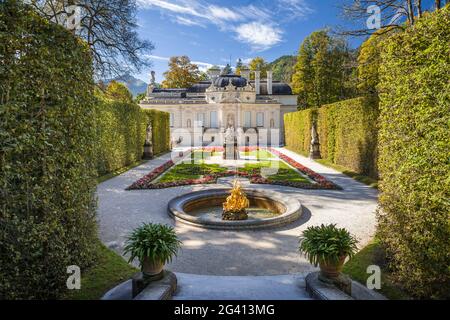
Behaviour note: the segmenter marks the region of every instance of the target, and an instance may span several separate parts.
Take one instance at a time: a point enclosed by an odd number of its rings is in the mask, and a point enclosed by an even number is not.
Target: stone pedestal
[[[312,159],[321,159],[320,148],[320,144],[318,143],[313,143],[315,144],[311,144],[310,148],[310,152],[309,157]]]
[[[152,143],[148,143],[148,142],[144,144],[144,148],[143,159],[146,160],[150,160],[154,158],[153,152],[153,148]]]
[[[225,142],[223,146],[224,147],[223,158],[223,159],[228,160],[237,160],[240,158],[239,155],[239,151],[237,141],[236,139],[234,142]]]
[[[132,298],[136,297],[139,294],[152,282],[160,280],[164,277],[164,271],[160,272],[162,273],[153,276],[149,276],[145,274],[142,272],[140,272],[136,274],[132,277]]]
[[[165,269],[158,277],[147,278],[140,272],[134,275],[133,278],[121,283],[107,292],[100,300],[167,300],[171,299],[173,294],[176,290],[177,286],[177,279],[175,274]]]
[[[245,210],[241,210],[243,211],[235,212],[225,212],[225,210],[222,214],[222,220],[232,221],[243,220],[247,220],[248,218],[248,216]]]

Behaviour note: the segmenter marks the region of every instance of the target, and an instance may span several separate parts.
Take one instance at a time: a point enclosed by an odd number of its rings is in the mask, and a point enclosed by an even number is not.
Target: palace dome
[[[213,84],[217,87],[224,87],[228,86],[230,81],[231,81],[232,85],[236,87],[245,87],[247,84],[247,80],[239,75],[231,74],[227,74],[229,75],[222,75],[216,78]]]

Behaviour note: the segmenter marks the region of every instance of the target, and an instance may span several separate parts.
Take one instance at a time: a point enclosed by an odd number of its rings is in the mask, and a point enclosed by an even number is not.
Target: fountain
[[[213,229],[236,230],[242,230],[278,227],[288,224],[298,219],[302,213],[302,208],[300,202],[296,199],[275,191],[264,189],[243,189],[239,183],[235,179],[232,189],[226,188],[211,188],[204,190],[192,192],[173,198],[168,205],[168,213],[179,222],[200,227]]]
[[[227,197],[225,202],[223,203],[223,207],[222,220],[244,220],[248,219],[248,215],[246,210],[249,206],[249,201],[245,194],[242,190],[239,182],[236,178],[233,183],[233,187],[231,191],[231,195]]]

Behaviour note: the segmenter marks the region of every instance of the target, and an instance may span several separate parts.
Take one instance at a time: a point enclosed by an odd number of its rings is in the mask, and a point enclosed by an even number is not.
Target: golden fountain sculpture
[[[244,193],[238,180],[236,178],[233,183],[233,188],[232,188],[230,196],[228,196],[223,204],[223,208],[222,219],[225,220],[245,220],[249,218],[245,209],[249,207],[249,201]]]

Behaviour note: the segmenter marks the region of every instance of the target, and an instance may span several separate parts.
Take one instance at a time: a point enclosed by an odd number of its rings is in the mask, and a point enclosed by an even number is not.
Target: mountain
[[[284,55],[269,64],[273,72],[273,79],[277,81],[281,81],[290,84],[292,76],[294,72],[294,68],[297,61],[297,57],[290,55]]]
[[[135,98],[138,94],[143,93],[145,93],[147,89],[148,84],[145,82],[141,80],[136,78],[129,74],[126,74],[122,76],[114,79],[106,80],[105,82],[106,86],[110,81],[114,80],[123,83],[130,91],[133,95]]]

